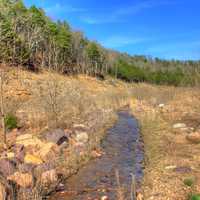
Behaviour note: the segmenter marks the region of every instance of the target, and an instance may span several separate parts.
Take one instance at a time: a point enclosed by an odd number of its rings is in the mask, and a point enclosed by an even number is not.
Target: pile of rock
[[[184,123],[177,123],[173,125],[173,129],[178,130],[181,132],[186,133],[186,136],[185,136],[188,141],[194,144],[199,144],[200,142],[200,130],[196,130],[196,132],[193,127],[189,127]]]
[[[192,132],[192,133],[187,135],[186,138],[188,141],[194,144],[199,144],[200,142],[200,131],[195,131],[197,132]]]
[[[40,138],[31,134],[26,134],[17,136],[15,144],[8,150],[1,153],[0,158],[0,195],[5,196],[6,190],[8,195],[8,187],[15,186],[16,191],[31,189],[39,185],[43,195],[47,193],[53,189],[58,185],[59,181],[59,172],[57,168],[57,162],[62,154],[64,149],[65,150],[69,147],[69,143],[73,140],[72,145],[85,145],[89,142],[89,137],[85,127],[80,125],[75,125],[73,131],[66,130],[66,131],[59,129],[52,131],[44,133]],[[0,196],[0,200],[4,198]]]

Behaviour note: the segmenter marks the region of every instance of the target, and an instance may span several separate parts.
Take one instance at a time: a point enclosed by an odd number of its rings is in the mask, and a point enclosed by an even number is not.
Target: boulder
[[[57,145],[53,143],[45,143],[44,142],[43,147],[42,147],[34,154],[36,155],[45,162],[51,161],[52,159],[56,159],[57,156],[59,156],[59,149]]]
[[[182,123],[177,123],[173,125],[173,128],[176,129],[186,128],[187,127],[186,124]]]
[[[164,108],[165,106],[165,104],[159,104],[158,107],[160,108]]]
[[[19,144],[17,143],[21,144],[23,142],[27,140],[31,140],[33,137],[33,135],[29,134],[21,134],[23,135],[19,135],[16,139],[16,143]]]
[[[58,145],[60,145],[64,143],[65,141],[65,143],[69,143],[68,135],[64,130],[60,129],[56,129],[56,130],[49,132],[45,134],[45,140],[47,140],[49,142],[54,143]]]
[[[184,174],[191,173],[192,171],[191,167],[185,166],[179,166],[181,167],[177,167],[173,170],[174,172]]]
[[[200,133],[198,132],[194,132],[189,134],[186,136],[186,138],[187,140],[195,144],[199,144],[200,142]]]
[[[63,183],[59,183],[56,187],[55,190],[56,192],[60,192],[65,190],[65,185]]]
[[[16,163],[14,161],[6,159],[1,159],[0,162],[0,173],[5,177],[9,176],[15,173],[16,169]]]
[[[43,161],[38,157],[34,155],[28,154],[27,153],[24,159],[24,162],[27,164],[39,165],[43,163]]]
[[[41,178],[41,184],[46,185],[50,185],[54,183],[57,183],[58,179],[58,177],[55,169],[53,169],[42,173]]]
[[[15,154],[16,159],[17,159],[21,162],[23,162],[24,161],[25,151],[24,145],[16,144],[15,144],[13,148],[13,150]]]
[[[29,188],[33,186],[33,176],[31,174],[27,173],[15,172],[14,174],[9,176],[8,178],[7,176],[7,180],[11,181],[15,183],[21,187],[25,188]]]
[[[89,137],[87,133],[88,132],[84,132],[76,131],[75,139],[77,143],[87,143],[89,139]]]
[[[39,147],[39,148],[43,146],[44,143],[38,138],[37,137],[30,134],[23,134],[25,135],[21,135],[16,138],[16,144],[24,145],[25,147],[30,146],[35,146]]]

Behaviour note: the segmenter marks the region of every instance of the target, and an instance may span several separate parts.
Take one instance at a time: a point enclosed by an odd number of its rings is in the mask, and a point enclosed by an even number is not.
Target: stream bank
[[[118,112],[118,120],[114,126],[110,129],[109,129],[106,137],[102,143],[102,148],[104,152],[100,158],[95,159],[91,161],[81,169],[78,172],[78,173],[69,178],[64,185],[64,191],[53,194],[48,200],[77,200],[106,198],[110,200],[115,200],[123,197],[124,199],[129,200],[133,199],[135,187],[134,185],[141,180],[142,176],[142,172],[143,150],[142,145],[140,140],[140,136],[138,124],[136,119],[131,115],[130,110],[125,109]],[[135,180],[133,184],[133,176],[136,181]]]

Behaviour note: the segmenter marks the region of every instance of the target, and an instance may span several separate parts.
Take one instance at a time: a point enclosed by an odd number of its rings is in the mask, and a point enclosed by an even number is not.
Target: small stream
[[[124,195],[126,200],[131,200],[131,196],[132,174],[134,174],[137,181],[141,180],[142,176],[142,167],[141,163],[143,160],[143,151],[142,144],[140,141],[140,137],[139,130],[136,119],[130,114],[128,109],[118,112],[118,120],[114,126],[109,130],[105,139],[102,143],[102,148],[105,153],[100,158],[92,160],[87,165],[80,169],[78,173],[67,180],[65,184],[65,191],[57,193],[50,198],[50,200],[96,200],[101,199],[102,196],[107,196],[111,200],[117,200],[117,189],[119,185],[116,177],[119,177],[119,181],[121,186],[123,186]],[[120,176],[116,176],[117,172]]]

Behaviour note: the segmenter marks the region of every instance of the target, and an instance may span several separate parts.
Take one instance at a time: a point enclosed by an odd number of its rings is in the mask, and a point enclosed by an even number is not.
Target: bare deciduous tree
[[[53,122],[53,124],[51,124],[51,126],[58,127],[59,119],[59,117],[62,112],[64,100],[64,98],[62,90],[62,81],[59,81],[57,77],[55,77],[57,76],[52,74],[51,76],[44,86],[40,88],[40,97],[42,105],[43,108],[47,116],[48,120],[49,123]]]

